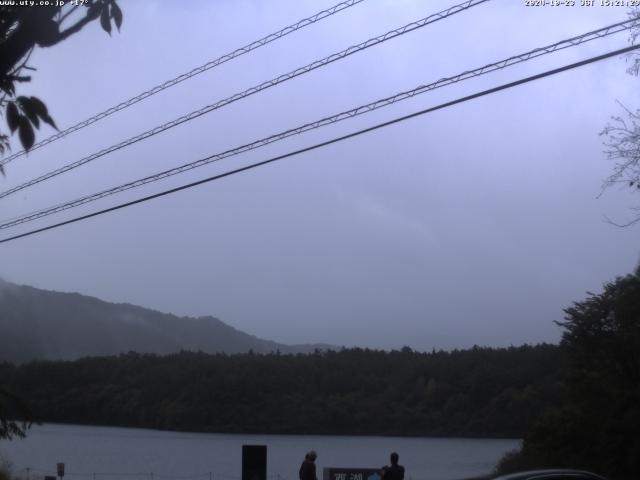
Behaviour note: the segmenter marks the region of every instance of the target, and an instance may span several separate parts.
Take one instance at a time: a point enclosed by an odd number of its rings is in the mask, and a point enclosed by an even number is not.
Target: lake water
[[[503,454],[519,445],[519,440],[376,437],[347,436],[210,434],[160,431],[141,429],[46,424],[30,429],[26,440],[0,441],[0,453],[12,461],[14,473],[30,480],[42,479],[45,474],[54,475],[56,462],[66,462],[66,480],[78,480],[239,480],[241,475],[241,445],[246,444],[267,445],[267,471],[269,480],[297,480],[297,471],[306,451],[313,449],[319,454],[316,462],[320,480],[323,467],[347,467],[378,468],[387,463],[390,451],[398,451],[401,464],[406,467],[406,480],[453,480],[489,473]]]

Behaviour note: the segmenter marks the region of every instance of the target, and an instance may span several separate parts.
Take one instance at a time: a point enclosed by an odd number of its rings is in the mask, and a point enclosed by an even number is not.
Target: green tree
[[[521,452],[509,455],[498,468],[502,471],[535,467],[576,467],[590,469],[615,479],[640,478],[640,267],[633,273],[606,284],[602,293],[595,294],[565,310],[565,322],[559,322],[565,329],[561,344],[568,358],[567,393],[562,405],[545,413],[525,436]]]
[[[622,111],[619,115],[613,116],[610,121],[599,134],[604,137],[605,153],[608,159],[613,162],[613,172],[605,180],[603,184],[603,191],[607,188],[617,185],[625,185],[636,192],[640,192],[640,109],[632,109],[620,104]],[[640,73],[640,53],[630,53],[627,58],[630,64],[627,70],[629,74],[637,77]],[[640,205],[632,208],[635,213],[633,217],[624,223],[609,222],[619,226],[628,226],[640,222]],[[632,31],[630,38],[631,43],[635,43],[640,35],[640,26],[636,26]],[[640,18],[640,8],[632,8],[627,15],[631,18]]]
[[[17,133],[23,149],[29,150],[35,142],[35,130],[43,122],[57,128],[44,103],[35,96],[16,95],[17,85],[31,80],[31,76],[23,72],[35,70],[28,64],[32,51],[37,47],[47,48],[56,45],[82,30],[87,25],[98,18],[102,28],[110,35],[113,23],[119,30],[123,19],[122,12],[114,0],[87,0],[80,5],[69,2],[61,6],[0,6],[0,114],[5,114],[9,133],[0,131],[0,155],[10,147],[10,135]]]
[[[24,437],[27,429],[29,428],[32,422],[32,414],[30,409],[22,398],[5,389],[0,388],[0,439],[11,439],[14,437]]]

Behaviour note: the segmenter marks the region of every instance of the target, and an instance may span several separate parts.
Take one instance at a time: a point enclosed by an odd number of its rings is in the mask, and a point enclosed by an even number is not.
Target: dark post
[[[64,477],[65,473],[65,464],[61,462],[60,462],[56,464],[57,470],[57,474],[60,480]]]
[[[267,475],[266,471],[267,463],[267,449],[266,445],[242,445],[242,480],[267,480]]]

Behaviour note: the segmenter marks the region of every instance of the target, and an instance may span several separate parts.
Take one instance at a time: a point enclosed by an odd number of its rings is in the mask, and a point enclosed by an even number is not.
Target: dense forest
[[[190,431],[294,433],[520,437],[542,411],[557,403],[562,393],[561,373],[564,362],[561,350],[555,345],[543,345],[506,348],[475,348],[461,351],[420,353],[407,348],[390,352],[356,349],[299,354],[211,354],[186,352],[165,356],[131,353],[117,356],[86,358],[74,361],[41,361],[22,365],[0,364],[0,378],[10,390],[29,400],[36,417],[39,421],[131,426]]]

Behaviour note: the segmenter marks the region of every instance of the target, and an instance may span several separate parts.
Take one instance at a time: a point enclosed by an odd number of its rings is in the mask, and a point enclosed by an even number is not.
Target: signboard
[[[267,447],[264,445],[242,445],[242,480],[267,480],[267,476],[266,472],[267,468]]]
[[[380,475],[381,471],[380,467],[376,469],[370,468],[346,468],[328,467],[323,469],[323,480],[382,480]]]

